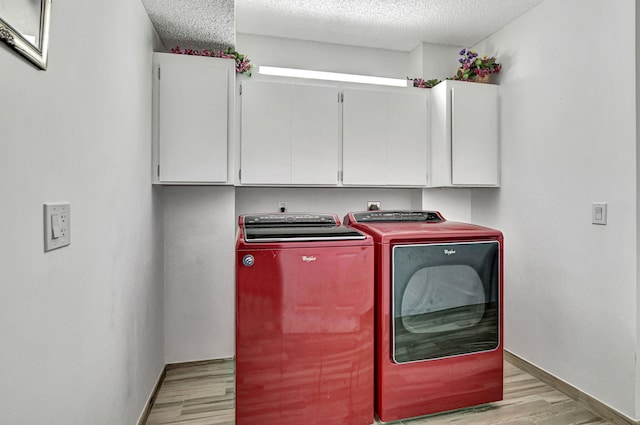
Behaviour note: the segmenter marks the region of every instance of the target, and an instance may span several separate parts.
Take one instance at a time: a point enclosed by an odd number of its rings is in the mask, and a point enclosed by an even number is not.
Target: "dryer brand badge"
[[[303,261],[308,263],[309,262],[315,261],[318,259],[314,256],[302,256],[302,259]]]
[[[457,253],[456,252],[454,249],[453,249],[444,249],[444,254],[448,255],[446,256],[450,256]]]

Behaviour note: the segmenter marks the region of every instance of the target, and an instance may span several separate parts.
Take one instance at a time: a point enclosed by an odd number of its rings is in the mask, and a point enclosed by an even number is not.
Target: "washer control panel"
[[[338,224],[334,215],[326,214],[266,214],[262,215],[248,215],[244,216],[244,227],[275,227],[291,225],[296,226],[335,226]]]

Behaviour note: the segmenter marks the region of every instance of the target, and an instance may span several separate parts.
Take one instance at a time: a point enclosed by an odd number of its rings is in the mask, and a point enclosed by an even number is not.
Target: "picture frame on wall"
[[[0,0],[0,39],[35,65],[42,70],[46,71],[49,39],[49,28],[51,5],[52,0]]]

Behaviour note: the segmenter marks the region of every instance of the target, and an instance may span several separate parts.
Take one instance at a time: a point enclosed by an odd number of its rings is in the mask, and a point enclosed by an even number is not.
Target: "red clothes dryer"
[[[385,422],[502,400],[503,394],[502,233],[497,230],[469,224],[447,221],[436,211],[370,211],[348,214],[344,220],[346,225],[369,234],[374,238],[376,260],[375,313],[376,333],[376,415]]]
[[[372,237],[341,225],[337,216],[325,214],[264,214],[240,216],[236,252],[236,425],[272,424],[277,425],[370,425],[374,419],[373,404],[373,302],[374,258]]]

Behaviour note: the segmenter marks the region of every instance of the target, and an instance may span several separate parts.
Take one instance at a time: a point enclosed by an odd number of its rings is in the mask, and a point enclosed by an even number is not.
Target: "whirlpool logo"
[[[318,259],[314,256],[303,256],[301,257],[303,261],[308,263],[311,262],[315,261]]]
[[[456,254],[456,251],[453,249],[444,249],[444,254],[448,256],[450,256]]]

